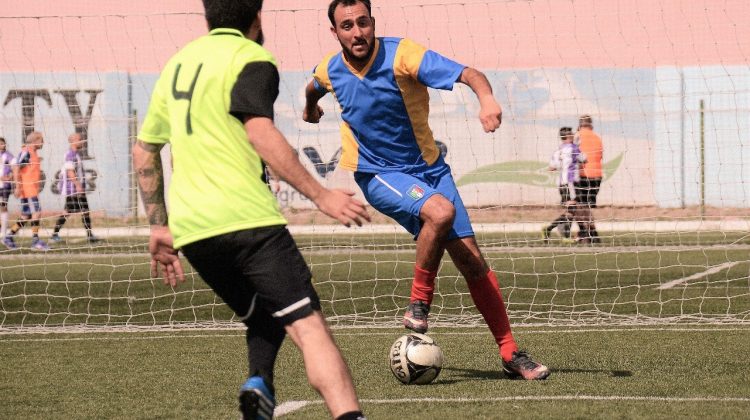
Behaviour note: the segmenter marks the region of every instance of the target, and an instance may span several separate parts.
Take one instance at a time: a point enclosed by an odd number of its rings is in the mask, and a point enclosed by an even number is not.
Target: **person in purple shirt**
[[[12,169],[13,155],[5,149],[7,147],[5,138],[0,137],[0,238],[4,238],[8,227],[8,213],[7,209],[8,201],[13,189],[13,174]]]
[[[586,156],[574,142],[574,135],[571,127],[561,127],[559,133],[561,144],[553,154],[549,164],[549,170],[558,172],[556,177],[561,199],[561,204],[565,207],[566,211],[551,223],[542,229],[543,242],[547,243],[552,230],[559,226],[563,243],[574,243],[570,236],[571,221],[581,221],[580,208],[577,201],[575,185],[580,179],[579,166],[587,160]]]
[[[60,216],[56,222],[51,240],[54,242],[59,242],[63,240],[58,234],[71,213],[80,213],[82,219],[83,225],[86,230],[88,243],[94,243],[100,241],[92,232],[89,207],[86,195],[86,183],[82,157],[78,151],[85,145],[85,141],[80,134],[74,133],[67,138],[71,148],[65,154],[64,163],[60,175],[58,184],[60,192],[65,198],[65,202],[64,213]]]

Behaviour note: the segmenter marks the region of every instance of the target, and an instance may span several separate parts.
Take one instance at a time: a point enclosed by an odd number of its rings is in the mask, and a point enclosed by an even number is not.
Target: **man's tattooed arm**
[[[139,187],[150,225],[167,226],[168,219],[164,193],[164,176],[162,162],[160,154],[163,145],[146,143],[138,139],[132,150],[134,171],[135,169]]]

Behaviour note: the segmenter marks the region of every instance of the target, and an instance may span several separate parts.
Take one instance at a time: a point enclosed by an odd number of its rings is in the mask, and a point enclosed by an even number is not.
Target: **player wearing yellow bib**
[[[273,373],[276,356],[287,332],[302,352],[310,384],[322,395],[334,419],[363,419],[349,372],[320,311],[320,301],[312,285],[310,272],[286,227],[277,202],[264,180],[264,160],[276,174],[309,198],[324,212],[347,226],[370,219],[362,203],[352,198],[350,191],[324,189],[302,166],[295,153],[273,124],[273,105],[278,94],[279,74],[272,54],[262,47],[261,0],[203,0],[210,33],[189,43],[168,61],[155,86],[147,114],[133,150],[134,165],[151,227],[152,276],[163,270],[165,282],[173,285],[185,279],[176,249],[180,249],[194,268],[247,326],[249,377],[240,389],[240,408],[244,418],[271,419],[275,407]],[[169,190],[169,213],[167,217],[160,149],[170,142],[174,169]]]

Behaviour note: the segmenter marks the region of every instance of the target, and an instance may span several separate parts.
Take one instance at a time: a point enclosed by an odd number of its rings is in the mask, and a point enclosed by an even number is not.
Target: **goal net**
[[[472,219],[479,244],[498,279],[514,325],[610,325],[750,322],[750,218],[750,64],[750,33],[743,1],[655,1],[533,0],[377,0],[373,6],[377,36],[407,37],[457,61],[485,72],[504,111],[502,128],[493,134],[484,133],[478,119],[479,104],[469,88],[459,84],[452,91],[430,91],[430,123]],[[0,247],[0,332],[98,328],[223,328],[242,325],[191,269],[186,283],[172,290],[148,275],[147,228],[131,168],[129,149],[147,109],[151,90],[163,63],[184,44],[206,32],[200,3],[132,1],[122,4],[81,0],[70,2],[5,2],[0,13],[0,135],[15,156],[32,130],[44,133],[41,239],[47,242],[64,205],[57,182],[70,133],[79,133],[88,141],[83,153],[94,232],[102,241],[89,244],[79,216],[72,213],[49,252],[31,250],[31,226],[16,233],[17,251]],[[297,241],[311,268],[327,319],[335,326],[398,326],[409,299],[416,243],[399,226],[378,214],[369,226],[347,229],[320,215],[307,199],[282,182],[277,197]],[[326,2],[266,1],[262,15],[267,48],[276,56],[281,74],[281,92],[276,104],[276,123],[298,152],[301,162],[325,185],[358,191],[350,173],[336,167],[340,151],[338,107],[330,95],[321,102],[326,114],[318,126],[301,121],[304,88],[315,65],[326,53],[341,49],[329,30]],[[561,126],[577,128],[580,115],[591,115],[594,130],[603,140],[603,180],[593,216],[602,242],[598,244],[571,244],[555,228],[545,242],[540,231],[563,212],[554,173],[547,170]],[[462,278],[446,255],[439,269],[430,325],[475,325],[482,322]],[[11,195],[8,206],[9,230],[20,214],[20,201]]]

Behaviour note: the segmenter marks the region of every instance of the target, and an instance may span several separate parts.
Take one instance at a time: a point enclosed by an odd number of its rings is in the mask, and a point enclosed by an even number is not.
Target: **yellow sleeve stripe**
[[[332,86],[330,78],[328,72],[328,67],[330,60],[338,53],[332,53],[327,55],[316,68],[313,75],[314,79],[329,92],[332,91]]]
[[[402,39],[395,54],[394,63],[394,73],[396,82],[399,88],[419,147],[424,160],[431,166],[439,157],[439,151],[428,123],[429,113],[429,94],[426,87],[418,81],[418,71],[427,48],[406,39]]]
[[[396,77],[403,76],[411,76],[416,80],[423,57],[427,50],[426,48],[408,39],[402,39],[400,42],[395,55],[394,64],[394,72]]]
[[[358,158],[359,160],[358,152],[359,146],[349,126],[346,122],[341,122],[340,131],[342,142],[342,151],[341,158],[338,165],[343,169],[354,171],[358,170]]]

